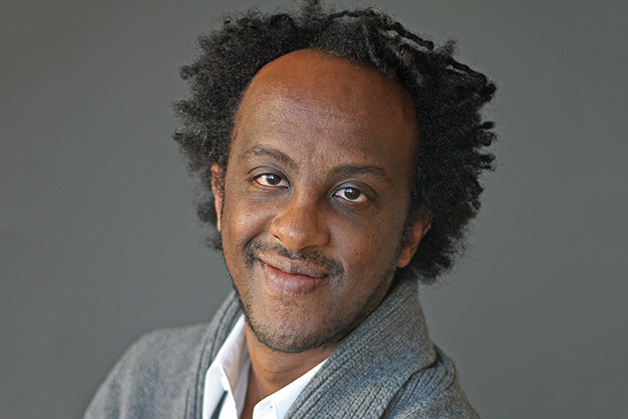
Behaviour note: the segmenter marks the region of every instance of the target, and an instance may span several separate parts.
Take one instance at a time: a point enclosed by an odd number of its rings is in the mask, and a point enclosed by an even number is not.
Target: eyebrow
[[[381,167],[369,165],[343,165],[333,169],[330,174],[333,176],[344,175],[354,175],[358,174],[373,175],[382,179],[386,182],[390,184],[394,183],[386,171]],[[287,155],[278,149],[258,144],[244,152],[242,157],[246,159],[254,157],[270,157],[279,161],[289,166],[294,170],[298,169],[297,164]]]
[[[393,184],[392,180],[384,169],[376,166],[364,165],[343,165],[332,170],[332,175],[353,175],[358,174],[373,175],[377,177],[381,178],[389,184]]]
[[[296,163],[286,154],[274,148],[261,145],[256,145],[249,149],[244,153],[242,157],[246,159],[253,157],[271,157],[287,165],[292,169],[296,169],[297,167]]]

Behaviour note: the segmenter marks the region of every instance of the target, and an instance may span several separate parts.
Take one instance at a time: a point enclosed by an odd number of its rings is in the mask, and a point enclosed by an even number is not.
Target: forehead
[[[236,116],[230,159],[239,157],[249,148],[264,142],[284,146],[326,159],[333,155],[331,150],[342,151],[347,158],[386,156],[392,166],[411,159],[417,146],[417,124],[411,98],[401,84],[373,68],[367,67],[315,50],[301,50],[283,56],[263,67],[252,81],[244,95]]]
[[[251,102],[278,95],[304,101],[316,100],[333,104],[338,112],[352,112],[374,118],[382,125],[387,120],[401,120],[410,124],[416,124],[415,115],[410,95],[399,82],[390,78],[376,69],[352,62],[347,59],[331,55],[318,50],[308,49],[289,53],[265,65],[252,80],[241,102],[239,113]]]

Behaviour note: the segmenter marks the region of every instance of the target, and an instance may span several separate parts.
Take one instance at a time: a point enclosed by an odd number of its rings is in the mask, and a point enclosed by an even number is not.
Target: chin
[[[336,340],[329,339],[326,334],[320,333],[292,332],[291,333],[279,332],[273,330],[266,330],[265,326],[257,327],[249,322],[251,329],[259,341],[271,349],[281,352],[288,353],[300,353],[311,350],[333,346],[338,343]]]
[[[269,348],[280,352],[289,353],[299,353],[314,349],[330,347],[336,345],[339,340],[333,330],[328,330],[314,327],[310,324],[305,324],[297,318],[294,314],[290,315],[290,308],[283,309],[288,312],[286,316],[282,315],[275,319],[265,319],[262,323],[256,318],[255,311],[245,308],[245,316],[252,331],[258,340]],[[304,323],[311,323],[313,319],[308,317]]]

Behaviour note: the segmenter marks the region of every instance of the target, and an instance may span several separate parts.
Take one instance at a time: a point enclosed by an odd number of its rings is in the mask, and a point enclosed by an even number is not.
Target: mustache
[[[279,243],[275,243],[259,239],[254,239],[246,245],[245,254],[247,264],[251,266],[257,258],[257,255],[261,253],[274,254],[293,260],[302,261],[328,272],[334,276],[343,276],[345,272],[343,265],[339,262],[329,257],[318,251],[310,250],[294,253],[289,251]]]

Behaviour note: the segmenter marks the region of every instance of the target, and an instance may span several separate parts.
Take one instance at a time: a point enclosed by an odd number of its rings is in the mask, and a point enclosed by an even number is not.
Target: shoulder
[[[478,415],[472,407],[460,386],[458,375],[452,360],[443,353],[439,348],[435,347],[437,356],[433,364],[427,368],[421,370],[412,375],[396,395],[388,410],[386,417],[403,418],[435,418],[478,419]]]
[[[161,329],[145,334],[128,349],[118,363],[115,369],[130,369],[145,374],[155,373],[168,375],[188,365],[198,357],[207,334],[208,324],[202,324],[187,327],[170,329]]]
[[[180,328],[158,330],[145,335],[130,347],[118,362],[100,387],[85,414],[84,419],[115,418],[134,418],[180,417],[182,412],[198,410],[199,393],[204,377],[202,373],[208,366],[241,313],[238,302],[231,292],[210,323]]]
[[[101,386],[86,412],[85,419],[112,417],[120,418],[133,417],[168,417],[170,409],[184,409],[189,386],[194,384],[208,332],[208,325],[197,325],[190,327],[158,330],[144,335],[127,350]]]

